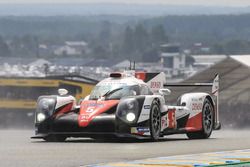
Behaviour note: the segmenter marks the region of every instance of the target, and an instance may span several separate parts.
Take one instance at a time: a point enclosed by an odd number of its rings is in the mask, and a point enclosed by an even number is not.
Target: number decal
[[[161,82],[151,82],[150,87],[151,88],[156,89],[154,88],[159,89],[161,88]]]
[[[176,110],[174,109],[170,109],[168,112],[168,128],[173,128],[173,130],[176,126],[176,122],[175,113]]]

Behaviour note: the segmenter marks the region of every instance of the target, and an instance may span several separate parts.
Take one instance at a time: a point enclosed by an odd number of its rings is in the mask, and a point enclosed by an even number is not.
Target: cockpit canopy
[[[95,86],[90,95],[89,100],[97,100],[103,97],[107,100],[118,100],[124,97],[130,96],[147,95],[151,95],[153,94],[149,87],[143,82],[134,78],[132,79],[110,79],[110,78],[100,82]]]

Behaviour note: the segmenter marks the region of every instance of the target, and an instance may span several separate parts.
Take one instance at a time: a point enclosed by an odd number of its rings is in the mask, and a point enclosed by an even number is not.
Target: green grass
[[[209,165],[209,167],[250,167],[250,162],[242,162],[238,163],[230,163],[226,164],[214,165]]]

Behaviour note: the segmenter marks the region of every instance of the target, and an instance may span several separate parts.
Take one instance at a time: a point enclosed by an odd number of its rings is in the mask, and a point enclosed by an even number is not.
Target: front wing
[[[61,135],[69,137],[113,137],[131,137],[140,139],[145,138],[150,138],[149,125],[148,120],[140,123],[127,124],[115,116],[115,114],[108,114],[104,113],[96,117],[92,120],[88,126],[84,127],[80,127],[78,124],[78,113],[69,113],[56,118],[51,118],[41,123],[35,125],[36,129],[35,132],[36,136],[31,137],[35,139],[38,138],[44,138],[49,135]]]

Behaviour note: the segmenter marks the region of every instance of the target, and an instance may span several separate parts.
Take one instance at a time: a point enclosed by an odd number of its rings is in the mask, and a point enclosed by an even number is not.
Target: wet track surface
[[[0,130],[0,167],[5,166],[11,167],[14,166],[23,166],[27,167],[40,166],[50,166],[75,167],[83,165],[107,162],[111,162],[131,160],[164,156],[199,153],[221,151],[244,149],[250,149],[250,131],[248,130],[235,131],[227,130],[215,131],[210,139],[206,140],[188,140],[185,135],[179,135],[169,136],[159,142],[139,141],[97,141],[90,139],[69,139],[63,143],[47,143],[40,140],[31,140],[30,138],[33,134],[33,130]]]

